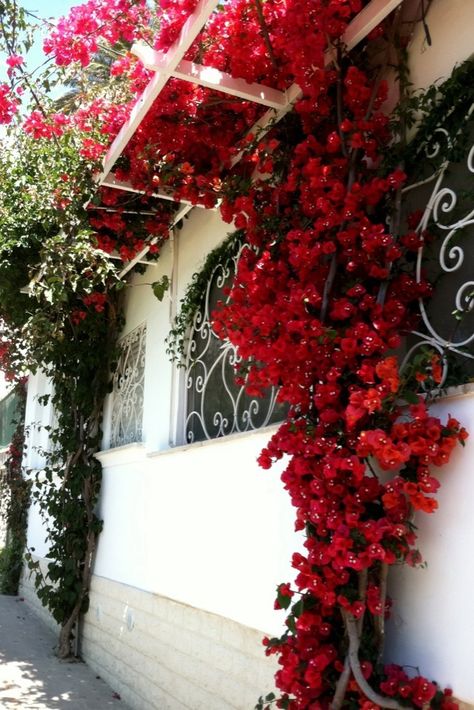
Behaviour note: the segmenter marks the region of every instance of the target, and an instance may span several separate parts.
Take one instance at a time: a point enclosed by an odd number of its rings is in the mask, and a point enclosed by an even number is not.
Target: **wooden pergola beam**
[[[122,181],[117,180],[110,171],[171,76],[232,95],[242,99],[269,106],[268,110],[252,127],[248,133],[263,135],[284,117],[301,97],[302,93],[298,85],[293,84],[285,93],[256,83],[248,83],[211,67],[207,67],[182,59],[218,4],[220,0],[201,0],[183,27],[178,39],[165,55],[142,44],[137,44],[131,49],[141,60],[145,66],[153,71],[154,75],[135,105],[129,118],[113,142],[105,158],[102,172],[98,177],[98,184],[139,193],[143,192]],[[342,38],[347,50],[351,50],[358,44],[395,9],[401,4],[404,0],[371,0],[351,22]],[[119,277],[122,277],[147,254],[150,246],[157,242],[155,237],[135,258],[125,265]],[[181,205],[172,222],[171,229],[193,208],[191,203],[181,200]],[[171,194],[161,190],[152,194],[159,199],[174,200]],[[325,60],[327,66],[335,58],[329,50]],[[233,157],[232,166],[242,158],[242,152]]]
[[[98,175],[97,180],[99,184],[103,184],[103,180],[107,177],[114,165],[133,136],[154,102],[166,84],[170,74],[162,72],[156,72],[133,108],[129,118],[124,124],[111,145],[104,160],[102,172]],[[220,0],[200,0],[195,10],[190,16],[183,27],[177,40],[164,56],[168,70],[172,71],[179,63],[203,27],[218,4]]]
[[[142,43],[138,43],[133,46],[132,51],[142,62],[147,69],[192,83],[219,91],[239,98],[268,106],[277,109],[283,108],[288,102],[286,93],[257,83],[248,83],[243,79],[235,78],[228,74],[214,68],[194,63],[184,59],[179,62],[175,68],[170,67],[165,55]]]
[[[173,202],[179,202],[184,205],[200,207],[204,208],[202,205],[196,204],[188,200],[184,199],[177,200],[172,191],[162,190],[164,189],[155,190],[151,193],[147,193],[145,190],[134,187],[131,183],[117,179],[113,173],[109,173],[109,175],[101,182],[101,186],[115,189],[119,189],[128,192],[145,195],[147,194],[151,197]],[[216,209],[214,208],[206,208],[209,209]]]
[[[190,16],[181,31],[179,38],[166,54],[158,52],[140,44],[135,45],[132,51],[143,60],[145,65],[154,70],[154,75],[135,105],[130,116],[113,142],[105,158],[102,172],[98,177],[99,184],[103,184],[118,159],[168,80],[170,76],[177,76],[187,81],[206,86],[252,101],[264,104],[271,102],[272,106],[254,125],[250,132],[261,131],[277,122],[292,109],[294,102],[301,98],[301,91],[295,83],[285,93],[257,84],[250,84],[212,68],[194,64],[182,58],[204,26],[220,0],[200,0],[195,12]],[[344,42],[348,50],[352,49],[361,41],[404,0],[371,0],[349,25],[343,37]],[[328,52],[326,63],[332,62],[332,56]]]

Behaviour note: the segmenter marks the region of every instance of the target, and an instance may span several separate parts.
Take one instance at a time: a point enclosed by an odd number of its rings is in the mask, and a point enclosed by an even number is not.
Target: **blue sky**
[[[22,0],[21,3],[25,9],[41,17],[53,20],[67,14],[71,7],[81,4],[81,0]],[[40,65],[45,59],[42,49],[43,35],[38,32],[38,38],[26,57],[29,70],[31,71]],[[4,81],[6,68],[3,65],[4,56],[0,52],[0,77]]]
[[[22,4],[25,9],[41,17],[56,19],[67,14],[71,7],[81,4],[80,0],[23,0]],[[33,69],[44,61],[44,56],[42,50],[43,37],[38,37],[38,42],[33,46],[28,55],[28,65],[30,69]]]

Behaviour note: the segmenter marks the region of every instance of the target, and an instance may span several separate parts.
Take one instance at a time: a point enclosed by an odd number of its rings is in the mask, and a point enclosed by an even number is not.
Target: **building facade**
[[[104,469],[100,513],[104,523],[95,563],[90,608],[83,621],[79,640],[81,656],[135,709],[243,710],[252,707],[259,695],[272,689],[275,661],[265,658],[260,638],[282,631],[283,616],[272,609],[276,584],[292,579],[291,554],[303,544],[293,531],[293,512],[278,477],[285,462],[269,471],[259,469],[255,460],[282,416],[269,393],[265,401],[248,399],[228,381],[234,353],[214,338],[208,315],[233,266],[226,261],[213,274],[193,331],[189,333],[189,357],[181,369],[169,361],[167,338],[187,287],[210,251],[223,242],[229,229],[216,211],[193,208],[180,231],[176,229],[157,263],[132,276],[127,290],[119,366],[104,415],[104,442],[99,457]],[[469,467],[471,441],[442,476],[440,512],[420,522],[420,545],[429,564],[426,569],[402,571],[392,585],[394,609],[387,654],[390,659],[419,666],[423,673],[453,687],[460,699],[474,706],[474,683],[469,642],[474,621],[474,607],[470,599],[472,567],[465,559],[474,533],[468,491],[474,486]],[[463,0],[433,0],[427,16],[432,45],[419,23],[408,50],[414,90],[448,77],[456,64],[470,57],[473,50],[474,3]],[[48,383],[40,373],[30,378],[26,418],[31,430],[25,466],[40,471],[48,441],[46,426],[54,425],[54,413],[37,401],[48,389]],[[474,391],[467,385],[453,390],[435,406],[441,413],[456,416],[468,430],[474,431]],[[29,525],[29,545],[46,565],[48,550],[40,517],[32,507]],[[155,298],[150,285],[167,276],[172,284],[161,303]],[[21,593],[40,611],[31,581],[25,572]],[[441,607],[446,614],[432,622]]]

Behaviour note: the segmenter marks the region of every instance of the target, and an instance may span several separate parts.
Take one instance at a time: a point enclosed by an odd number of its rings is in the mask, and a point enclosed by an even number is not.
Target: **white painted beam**
[[[172,191],[161,190],[156,190],[152,193],[142,190],[136,188],[129,182],[118,180],[113,173],[109,173],[109,175],[102,179],[101,186],[117,189],[137,194],[145,194],[151,197],[173,202],[178,202],[192,207],[196,206],[205,209],[217,209],[215,208],[205,208],[203,205],[195,204],[188,200],[184,199],[177,199]]]
[[[208,67],[182,59],[174,70],[170,68],[165,56],[161,53],[142,43],[137,43],[132,49],[133,53],[141,60],[145,67],[155,72],[166,73],[176,78],[225,93],[239,98],[268,106],[277,109],[283,108],[288,102],[286,93],[254,82],[250,83],[242,79],[237,79],[226,73],[212,67]]]
[[[355,47],[362,40],[395,9],[404,1],[402,0],[371,0],[353,19],[349,25],[343,37],[344,44],[349,51]]]
[[[122,127],[109,148],[104,160],[102,172],[96,178],[99,185],[104,184],[104,181],[145,117],[168,80],[167,75],[156,73],[146,87],[134,106],[129,117]]]
[[[102,173],[98,177],[98,181],[101,185],[103,180],[107,176],[129,142],[168,80],[168,74],[156,72],[135,105],[128,120],[124,124],[110,147],[104,160]],[[177,40],[164,56],[168,68],[172,70],[177,66],[199,33],[218,4],[220,0],[200,0],[195,10],[190,16],[183,27]]]
[[[253,135],[256,137],[262,137],[288,113],[292,110],[294,105],[302,96],[302,92],[300,88],[297,84],[292,84],[286,92],[287,98],[287,104],[277,111],[270,109],[263,114],[252,126],[246,136]],[[240,151],[231,161],[232,167],[240,161],[244,151]]]
[[[243,79],[237,79],[228,74],[213,68],[197,64],[183,59],[171,76],[212,89],[249,101],[277,109],[281,109],[288,104],[286,93],[257,83],[248,83]]]
[[[348,26],[342,38],[347,50],[351,50],[360,42],[397,7],[401,4],[404,0],[371,0],[354,18]],[[292,109],[295,102],[302,98],[302,92],[297,84],[292,84],[287,91],[288,104],[284,107],[277,111],[270,109],[250,128],[248,135],[253,134],[262,137]],[[334,59],[334,54],[329,50],[325,57],[325,65],[329,65]],[[239,162],[243,154],[239,152],[232,161],[232,166]]]
[[[122,258],[119,253],[115,252],[109,253],[102,251],[104,250],[99,250],[109,258],[115,261],[122,261]],[[150,261],[143,258],[141,258],[137,263],[139,263],[146,266],[155,265],[156,263],[157,262]]]
[[[131,260],[125,264],[123,269],[119,274],[118,278],[122,279],[137,263],[146,263],[143,260],[152,245],[156,244],[159,238],[154,236],[147,245]],[[192,205],[183,205],[176,213],[170,226],[170,235],[177,223],[183,219],[188,212],[192,209]]]
[[[221,0],[199,0],[197,6],[184,25],[177,40],[166,54],[166,59],[168,66],[174,69],[192,44]]]
[[[112,213],[129,214],[144,216],[153,216],[158,214],[156,210],[155,211],[147,210],[143,211],[133,210],[129,210],[118,207],[108,207],[101,205],[88,206],[90,211],[98,210]]]

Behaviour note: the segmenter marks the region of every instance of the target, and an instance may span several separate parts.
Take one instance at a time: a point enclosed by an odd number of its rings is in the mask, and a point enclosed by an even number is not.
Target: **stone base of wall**
[[[265,658],[261,641],[262,633],[242,626],[232,621],[180,603],[95,576],[91,591],[91,606],[84,623],[81,651],[84,658],[135,710],[248,710],[254,706],[259,696],[273,689],[273,676],[276,669],[274,660]]]
[[[266,658],[261,641],[263,633],[250,629],[228,619],[122,584],[98,577],[93,577],[90,608],[82,624],[80,646],[80,654],[90,667],[110,685],[133,710],[249,710],[254,707],[259,696],[272,690],[276,664],[274,658]],[[25,574],[22,580],[21,593],[38,614],[51,626],[54,622],[38,601],[31,581]]]
[[[273,678],[277,665],[274,659],[265,658],[261,641],[262,633],[222,617],[122,584],[100,577],[93,577],[90,608],[82,624],[80,648],[80,655],[121,697],[134,710],[252,710],[259,696],[273,690]],[[49,627],[58,632],[58,626],[37,598],[32,579],[27,571],[22,576],[20,594]],[[474,710],[474,705],[458,700],[460,710]],[[41,560],[41,565],[45,572],[47,560]]]

